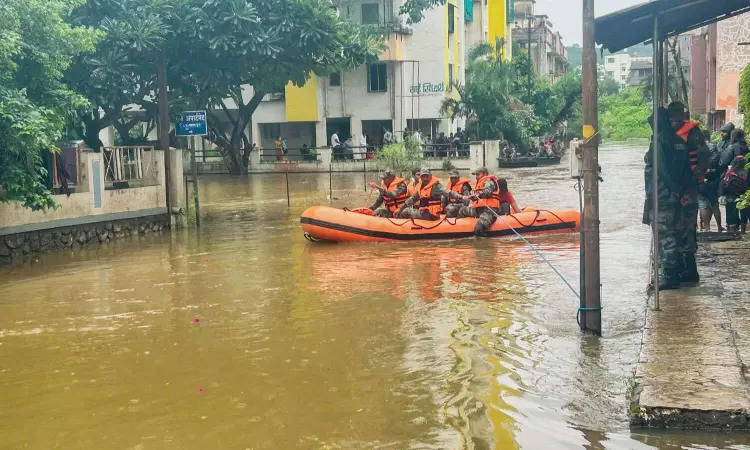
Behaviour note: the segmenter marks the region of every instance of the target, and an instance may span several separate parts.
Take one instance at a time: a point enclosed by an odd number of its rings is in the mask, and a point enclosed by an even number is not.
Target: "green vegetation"
[[[553,85],[532,75],[530,84],[527,76],[529,72],[528,59],[524,51],[513,52],[516,56],[510,62],[503,60],[499,50],[504,47],[499,41],[495,46],[486,44],[478,45],[469,52],[465,86],[457,83],[454,87],[458,95],[443,101],[441,111],[453,118],[466,117],[468,132],[478,139],[500,139],[524,148],[528,147],[532,136],[554,132],[562,122],[576,117],[580,110],[576,105],[580,104],[581,88],[580,75],[576,73],[569,74]]]
[[[0,10],[0,29],[4,30],[0,43],[0,202],[21,202],[26,207],[37,210],[55,207],[55,203],[44,182],[48,174],[42,164],[43,152],[56,152],[55,142],[62,137],[66,121],[74,116],[76,110],[88,104],[86,99],[69,88],[62,80],[73,59],[80,54],[92,51],[101,33],[87,28],[72,26],[68,21],[72,7],[81,2],[71,0],[4,0]]]
[[[740,95],[739,102],[741,111],[745,112],[744,127],[745,130],[750,130],[750,107],[750,64],[743,69],[741,73],[740,86]]]
[[[600,134],[603,140],[620,141],[632,138],[647,138],[651,136],[651,130],[647,120],[651,113],[651,105],[643,101],[643,87],[626,87],[616,93],[603,93],[599,100],[599,122]]]
[[[148,132],[156,127],[158,105],[156,100],[158,67],[166,67],[169,83],[169,107],[172,120],[184,109],[211,110],[209,140],[217,145],[232,174],[245,173],[249,153],[239,149],[250,146],[247,126],[265,94],[281,92],[289,82],[300,87],[312,76],[350,69],[376,59],[384,49],[383,38],[358,25],[340,19],[327,0],[91,0],[5,0],[0,8],[0,114],[0,201],[18,201],[30,208],[42,209],[54,206],[43,163],[45,152],[56,151],[56,143],[66,139],[81,139],[95,151],[101,150],[100,131],[114,126],[119,144],[145,143]],[[128,112],[128,108],[137,108],[139,113]],[[234,106],[223,103],[230,98]]]
[[[424,159],[423,149],[413,137],[408,136],[403,143],[397,143],[384,146],[376,155],[376,163],[379,168],[385,170],[391,170],[397,175],[408,178],[411,175],[410,172],[413,168],[419,168]]]

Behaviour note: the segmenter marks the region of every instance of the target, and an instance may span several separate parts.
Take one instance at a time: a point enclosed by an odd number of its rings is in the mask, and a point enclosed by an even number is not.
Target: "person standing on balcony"
[[[278,136],[274,142],[274,144],[276,152],[276,157],[277,161],[284,161],[284,153],[282,145],[282,140],[281,136]]]

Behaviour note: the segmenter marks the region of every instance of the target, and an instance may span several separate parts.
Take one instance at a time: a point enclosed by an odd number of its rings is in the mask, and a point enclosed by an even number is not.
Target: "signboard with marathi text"
[[[412,94],[423,95],[439,95],[445,93],[445,82],[437,83],[432,83],[427,82],[419,84],[410,86],[409,92]]]
[[[207,116],[206,111],[187,111],[182,113],[180,119],[177,123],[175,129],[176,136],[202,136],[207,135]]]

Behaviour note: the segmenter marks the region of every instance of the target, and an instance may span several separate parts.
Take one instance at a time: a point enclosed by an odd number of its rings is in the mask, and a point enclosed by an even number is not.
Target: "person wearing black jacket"
[[[719,165],[723,178],[732,162],[739,157],[744,157],[749,151],[745,138],[744,130],[736,129],[731,132],[731,145],[725,149],[722,153]],[[742,225],[742,230],[745,231],[747,223],[750,218],[750,211],[744,210],[741,213],[736,207],[739,197],[722,191],[721,198],[726,209],[727,230],[730,232],[736,232],[740,230],[740,225]]]
[[[659,108],[658,113],[661,126],[658,136],[659,145],[657,185],[653,187],[653,143],[646,155],[644,176],[646,195],[646,203],[644,207],[644,223],[650,225],[655,219],[659,232],[659,254],[662,276],[658,289],[662,290],[679,289],[681,280],[680,276],[684,268],[684,247],[680,223],[683,213],[682,208],[689,203],[689,190],[693,175],[690,166],[687,145],[670,126],[669,116],[665,108]],[[659,197],[659,209],[654,213],[652,199],[653,194]],[[648,121],[653,125],[652,120]]]
[[[701,231],[711,232],[711,221],[714,216],[716,220],[719,233],[724,231],[722,224],[721,210],[719,204],[719,195],[723,173],[719,170],[720,164],[721,151],[719,145],[711,145],[711,156],[709,164],[709,168],[705,174],[704,181],[699,187],[698,199]]]

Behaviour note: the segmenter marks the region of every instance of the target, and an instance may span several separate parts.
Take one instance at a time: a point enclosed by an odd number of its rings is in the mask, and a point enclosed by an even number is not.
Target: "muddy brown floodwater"
[[[577,300],[553,272],[518,240],[491,239],[369,245],[313,244],[304,239],[297,219],[306,206],[327,202],[328,174],[291,175],[292,207],[287,210],[283,175],[201,177],[203,226],[199,234],[191,230],[119,241],[83,253],[46,255],[31,264],[0,269],[0,448],[153,449],[311,449],[608,448],[748,448],[749,434],[630,432],[627,422],[627,394],[638,353],[644,319],[649,232],[641,223],[643,148],[604,148],[603,153],[602,217],[603,339],[581,337],[576,322]],[[578,196],[565,166],[503,172],[520,204],[544,207],[578,207]],[[558,235],[532,240],[577,287],[578,236]],[[365,196],[362,174],[336,174],[333,178],[335,205],[362,206]]]

